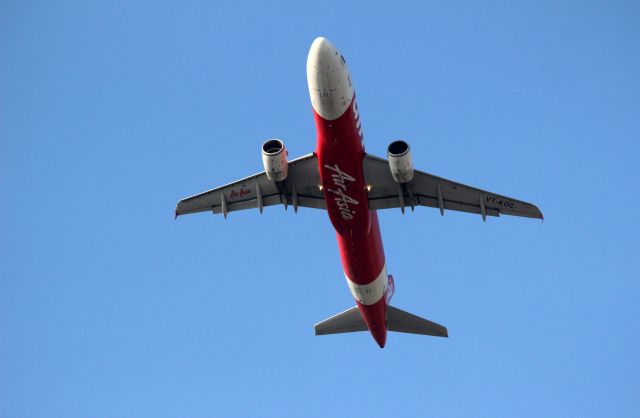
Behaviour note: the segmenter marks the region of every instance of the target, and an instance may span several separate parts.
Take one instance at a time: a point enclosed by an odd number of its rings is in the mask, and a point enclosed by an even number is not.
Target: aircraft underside
[[[395,286],[393,278],[388,274],[376,209],[411,208],[426,206],[439,209],[442,215],[446,209],[480,214],[484,220],[489,216],[511,215],[543,219],[542,213],[534,205],[414,170],[409,145],[403,141],[394,141],[389,146],[386,160],[366,154],[363,144],[362,128],[351,77],[344,57],[326,38],[318,38],[312,43],[307,62],[307,78],[317,132],[316,152],[288,162],[284,142],[276,139],[268,140],[262,145],[263,172],[182,200],[177,204],[176,215],[208,211],[226,216],[232,211],[255,208],[262,212],[265,206],[277,205],[292,206],[297,213],[299,207],[325,209],[335,230],[345,278],[357,305],[315,325],[316,336],[369,330],[378,345],[384,347],[388,331],[447,337],[449,332],[442,326],[389,305]]]

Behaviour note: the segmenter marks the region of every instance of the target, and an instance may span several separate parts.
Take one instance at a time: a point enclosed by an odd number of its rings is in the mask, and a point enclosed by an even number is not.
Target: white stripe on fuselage
[[[384,265],[381,272],[372,282],[365,285],[360,285],[350,280],[350,278],[345,274],[348,285],[355,300],[364,305],[372,305],[379,301],[385,294],[388,282],[387,277],[386,265]]]

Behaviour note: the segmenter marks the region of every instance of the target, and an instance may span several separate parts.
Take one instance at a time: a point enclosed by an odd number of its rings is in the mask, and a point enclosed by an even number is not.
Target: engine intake
[[[407,142],[400,140],[396,140],[389,145],[387,151],[389,166],[393,179],[398,183],[408,183],[413,179],[414,173],[410,148]]]
[[[288,166],[287,155],[288,153],[282,140],[278,139],[269,139],[262,144],[262,158],[265,171],[268,178],[273,181],[278,182],[284,181],[288,175]]]

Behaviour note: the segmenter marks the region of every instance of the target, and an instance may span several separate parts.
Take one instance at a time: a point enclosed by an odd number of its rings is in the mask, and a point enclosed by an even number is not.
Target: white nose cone
[[[310,97],[313,108],[321,117],[327,120],[334,120],[342,116],[349,107],[353,99],[354,91],[351,81],[348,68],[344,59],[338,50],[326,38],[318,37],[313,42],[310,49],[307,62],[307,77]]]

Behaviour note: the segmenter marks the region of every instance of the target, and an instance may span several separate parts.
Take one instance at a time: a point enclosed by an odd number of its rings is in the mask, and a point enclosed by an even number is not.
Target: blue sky
[[[289,2],[34,2],[2,1],[0,11],[0,417],[310,417],[333,416],[569,417],[636,416],[640,408],[640,364],[638,165],[640,129],[640,8],[636,2],[459,2],[453,3]],[[283,137],[292,157],[312,151],[316,136],[306,84],[305,61],[311,41],[322,34],[338,45],[349,63],[358,97],[367,151],[382,156],[388,143],[400,137],[411,143],[416,166],[425,171],[538,204],[546,222],[506,217],[489,219],[423,208],[403,217],[398,209],[379,213],[389,272],[397,279],[394,305],[448,326],[449,340],[391,333],[384,351],[365,333],[315,338],[312,324],[353,305],[341,268],[333,230],[325,213],[303,208],[297,215],[280,207],[232,214],[228,220],[205,213],[172,220],[176,200],[261,170],[259,147],[265,138]]]

